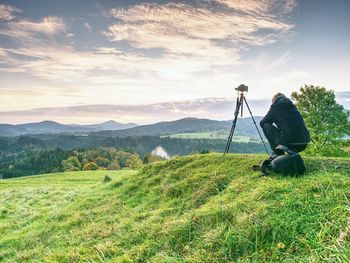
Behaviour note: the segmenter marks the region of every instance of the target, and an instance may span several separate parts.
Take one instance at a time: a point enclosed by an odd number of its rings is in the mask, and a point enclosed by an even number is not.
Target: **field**
[[[229,155],[224,159],[220,153],[181,157],[149,165],[138,171],[125,170],[114,172],[106,171],[74,172],[27,177],[0,181],[0,262],[7,262],[350,262],[350,257],[348,237],[350,233],[350,159],[306,158],[308,172],[305,176],[297,178],[276,176],[263,177],[250,169],[252,165],[261,162],[263,155]],[[111,176],[111,181],[103,182],[106,175]]]
[[[194,133],[181,133],[175,134],[168,136],[171,138],[193,139],[228,139],[228,134],[223,132],[196,132]],[[237,135],[235,134],[233,137],[233,141],[240,142],[247,142],[251,141],[251,138],[247,136]]]

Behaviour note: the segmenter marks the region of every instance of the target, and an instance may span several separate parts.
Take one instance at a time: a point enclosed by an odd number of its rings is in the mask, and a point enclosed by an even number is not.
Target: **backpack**
[[[304,162],[302,158],[299,153],[295,152],[284,146],[280,145],[275,148],[284,152],[283,154],[270,157],[270,158],[262,162],[260,166],[260,171],[265,175],[269,174],[272,171],[284,175],[301,175],[305,173],[306,169]]]

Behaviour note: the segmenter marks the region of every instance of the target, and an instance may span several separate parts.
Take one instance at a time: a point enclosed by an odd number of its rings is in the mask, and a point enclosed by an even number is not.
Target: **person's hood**
[[[284,96],[278,96],[275,101],[272,105],[274,107],[287,109],[289,108],[293,108],[294,106],[293,102],[288,98]]]

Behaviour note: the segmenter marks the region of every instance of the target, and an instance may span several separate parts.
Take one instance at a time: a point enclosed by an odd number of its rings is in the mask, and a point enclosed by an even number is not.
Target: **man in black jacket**
[[[279,145],[283,145],[296,152],[304,151],[310,141],[310,137],[309,132],[306,127],[303,119],[301,115],[291,100],[281,93],[277,93],[272,99],[272,104],[268,112],[265,117],[261,120],[260,124],[267,139],[274,153],[278,155],[280,153],[275,149]]]

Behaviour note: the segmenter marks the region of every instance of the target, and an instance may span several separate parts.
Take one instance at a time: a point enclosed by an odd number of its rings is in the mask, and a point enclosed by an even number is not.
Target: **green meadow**
[[[196,132],[194,133],[180,133],[169,135],[168,137],[172,138],[191,139],[225,139],[225,141],[228,137],[228,134],[221,132]],[[247,142],[251,141],[251,138],[247,136],[239,135],[234,135],[233,140],[237,142]],[[162,136],[165,137],[167,136]]]
[[[180,157],[167,161],[150,164],[139,170],[69,172],[26,177],[0,181],[0,262],[284,262],[350,262],[350,246],[348,241],[350,233],[350,159],[305,158],[308,172],[305,176],[296,178],[273,175],[264,178],[250,167],[263,159],[264,155],[228,155],[224,159],[220,153]],[[104,179],[108,176],[110,181]]]

